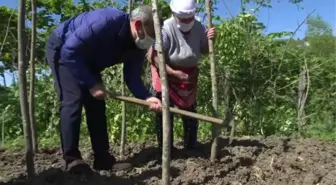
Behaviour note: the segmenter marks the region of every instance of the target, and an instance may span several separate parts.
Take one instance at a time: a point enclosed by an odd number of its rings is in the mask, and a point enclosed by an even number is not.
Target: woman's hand
[[[189,80],[189,78],[188,74],[185,73],[179,70],[174,70],[173,73],[174,77],[175,77],[180,80],[185,81]]]
[[[216,38],[216,32],[215,27],[210,28],[207,32],[207,35],[208,39],[212,39],[212,40]]]

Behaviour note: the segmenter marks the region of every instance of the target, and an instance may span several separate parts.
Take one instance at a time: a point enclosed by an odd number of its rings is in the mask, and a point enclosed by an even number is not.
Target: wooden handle
[[[211,117],[196,113],[187,111],[172,107],[168,107],[170,112],[186,116],[191,117],[196,119],[205,121],[216,124],[223,124],[224,122],[224,120],[212,117]],[[118,95],[116,95],[109,93],[108,96],[110,98],[131,103],[133,103],[144,106],[148,106],[150,104],[144,100],[138,99],[133,97],[129,97]]]

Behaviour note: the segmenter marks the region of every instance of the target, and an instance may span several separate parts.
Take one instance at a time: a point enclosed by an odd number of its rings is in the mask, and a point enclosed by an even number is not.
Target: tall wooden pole
[[[26,65],[27,61],[26,61],[24,40],[25,28],[25,0],[20,0],[19,3],[18,26],[18,67],[19,79],[20,99],[21,115],[24,129],[25,145],[26,157],[26,161],[27,171],[28,177],[34,177],[34,165],[32,147],[33,149],[32,142],[31,127],[29,115],[29,110],[27,92],[27,84],[26,69]]]
[[[163,126],[163,130],[162,163],[162,185],[171,185],[170,179],[170,175],[171,141],[170,134],[171,136],[171,129],[169,111],[169,98],[167,80],[165,62],[165,58],[163,52],[162,40],[161,29],[160,21],[158,11],[158,0],[152,0],[152,5],[153,15],[155,30],[156,42],[156,46],[158,54],[159,62],[159,69],[162,87],[162,107],[163,123],[162,121]]]
[[[123,159],[124,159],[124,151],[126,140],[126,105],[124,101],[122,101],[122,126],[121,135],[120,152],[120,158]],[[124,77],[124,73],[123,71],[124,65],[122,65],[121,81],[122,87],[122,92],[121,92],[124,97],[125,95],[125,88]],[[131,14],[131,12],[133,4],[133,0],[129,0],[128,3],[128,13]]]
[[[213,111],[214,117],[218,117],[218,103],[217,86],[216,77],[215,64],[214,45],[213,40],[209,39],[208,41],[209,45],[209,51],[210,61],[211,71],[212,91],[212,99]],[[211,162],[215,162],[217,158],[218,148],[219,126],[213,124],[212,127],[212,139],[211,154],[210,158]],[[211,0],[206,0],[206,4],[207,22],[207,26],[209,30],[212,26]]]
[[[32,23],[31,34],[31,44],[30,63],[31,61],[30,68],[31,66],[30,75],[30,83],[29,106],[29,110],[31,126],[32,137],[33,149],[33,153],[36,153],[38,149],[37,135],[36,130],[36,126],[35,107],[35,65],[36,37],[37,32],[36,31],[36,0],[31,0]]]

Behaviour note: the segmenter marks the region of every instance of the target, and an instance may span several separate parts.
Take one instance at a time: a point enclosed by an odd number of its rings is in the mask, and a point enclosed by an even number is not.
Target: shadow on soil
[[[229,139],[225,138],[219,139],[218,154],[218,162],[212,164],[209,159],[211,147],[211,143],[200,143],[194,151],[188,151],[183,149],[183,143],[176,143],[177,151],[173,151],[171,163],[172,185],[197,185],[210,184],[233,185],[243,184],[254,185],[267,184],[288,185],[288,183],[298,185],[335,185],[336,170],[335,163],[329,162],[335,160],[336,155],[334,143],[318,141],[310,139],[301,139],[281,138],[273,136],[264,139],[256,138],[235,138],[231,144],[229,144]],[[122,172],[112,173],[106,172],[94,173],[90,176],[84,175],[80,176],[68,174],[62,170],[62,156],[58,148],[46,149],[42,149],[35,157],[35,163],[37,175],[34,179],[26,179],[25,166],[25,151],[0,151],[0,185],[110,185],[114,184],[119,185],[157,185],[161,184],[161,163],[155,143],[151,142],[144,142],[140,143],[129,143],[125,148],[125,157],[135,166],[130,172]],[[92,165],[93,158],[90,154],[91,150],[91,146],[83,146],[81,151],[85,156],[85,160]],[[112,146],[110,151],[117,157],[119,153],[118,146]]]
[[[43,170],[32,179],[27,179],[26,176],[21,176],[14,178],[7,182],[0,183],[0,185],[42,185],[46,184],[51,185],[61,185],[84,184],[91,185],[96,184],[103,185],[111,184],[130,185],[137,184],[141,185],[150,183],[151,179],[153,179],[153,183],[160,179],[162,174],[161,165],[161,156],[158,155],[158,148],[150,146],[142,148],[126,161],[132,162],[135,168],[144,169],[141,167],[147,166],[145,171],[132,173],[132,176],[118,176],[112,173],[102,173],[94,172],[89,175],[72,175],[58,168],[50,168]],[[209,141],[208,143],[199,143],[195,150],[189,150],[183,149],[183,143],[178,143],[175,145],[178,149],[172,152],[172,159],[177,160],[179,159],[184,160],[190,158],[197,158],[206,159],[210,158],[211,144]],[[229,150],[233,147],[239,146],[246,147],[266,148],[266,146],[257,140],[234,140],[229,146],[229,139],[224,138],[220,138],[218,143],[219,145],[219,157],[220,159],[226,156],[230,157],[234,155]],[[228,164],[225,169],[222,169],[220,175],[223,175],[233,171],[240,166],[249,166],[254,163],[248,158],[240,158],[238,163]],[[171,171],[172,178],[176,178],[180,176],[181,170],[172,166]],[[59,152],[55,149],[52,150],[44,150],[41,152],[49,156]],[[212,180],[212,177],[206,177],[203,182],[204,183]]]
[[[32,179],[28,179],[24,176],[19,177],[11,180],[7,182],[1,182],[0,185],[46,185],[44,184],[53,185],[74,185],[79,184],[94,185],[98,184],[99,185],[109,185],[113,184],[124,185],[135,185],[133,184],[141,185],[146,184],[141,181],[154,177],[161,178],[162,173],[161,168],[154,170],[149,170],[145,172],[135,176],[132,178],[126,178],[118,177],[114,175],[107,172],[105,174],[101,174],[97,172],[92,172],[91,174],[81,175],[76,175],[70,174],[58,168],[50,168],[38,174]],[[175,168],[171,168],[171,173],[172,177],[177,177],[180,173],[179,169]]]
[[[208,159],[210,158],[211,151],[211,147],[212,143],[211,142],[203,143],[198,143],[197,147],[193,150],[188,150],[183,148],[183,143],[180,142],[175,145],[179,148],[171,152],[171,158],[176,160],[179,159],[197,158]],[[229,142],[229,138],[220,138],[218,143],[218,147],[219,151],[218,156],[219,159],[228,156],[233,156],[229,149],[230,148],[238,146],[243,147],[256,147],[262,149],[267,147],[266,145],[257,140],[250,139],[242,140],[238,140],[234,139],[230,145]],[[150,146],[152,147],[145,148],[139,152],[135,153],[133,157],[127,160],[128,161],[138,165],[140,165],[136,167],[140,167],[141,165],[155,160],[157,164],[161,164],[161,157],[159,154],[159,149],[156,147]]]
[[[132,181],[128,179],[124,179],[119,177],[113,176],[105,177],[107,176],[101,176],[99,173],[95,172],[89,175],[73,175],[61,170],[62,169],[56,168],[50,168],[38,174],[33,178],[32,179],[28,179],[25,177],[19,177],[8,182],[4,183],[0,183],[0,185],[41,185],[48,184],[53,185],[80,184],[108,184],[114,183],[118,184],[133,185]]]

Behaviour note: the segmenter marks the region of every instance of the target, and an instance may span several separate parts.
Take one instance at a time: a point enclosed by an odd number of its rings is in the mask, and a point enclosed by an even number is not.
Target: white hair
[[[130,19],[131,21],[140,19],[141,20],[142,20],[145,27],[149,26],[153,26],[153,18],[152,7],[148,5],[139,5],[136,9],[132,10],[131,14],[130,15]]]

